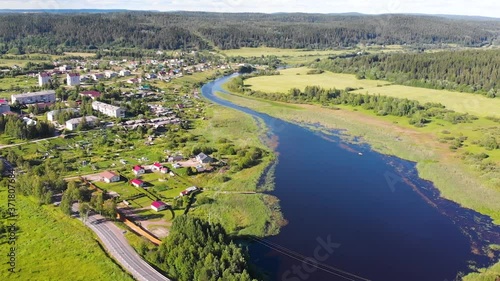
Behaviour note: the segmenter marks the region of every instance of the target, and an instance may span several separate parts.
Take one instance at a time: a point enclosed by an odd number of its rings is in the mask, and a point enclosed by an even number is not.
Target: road
[[[58,138],[60,136],[56,136],[52,137],[46,138],[34,140],[26,142],[14,144],[4,145],[0,145],[0,149],[4,149],[5,148],[19,146],[24,144],[33,143],[39,142],[52,139]]]
[[[95,214],[89,216],[85,223],[90,228],[96,233],[105,246],[108,251],[125,269],[131,273],[136,280],[145,281],[169,281],[171,280],[161,274],[142,259],[128,243],[124,235],[122,230],[102,216]]]

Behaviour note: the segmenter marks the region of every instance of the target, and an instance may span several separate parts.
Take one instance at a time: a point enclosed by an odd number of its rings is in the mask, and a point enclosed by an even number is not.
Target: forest
[[[197,280],[218,281],[216,280],[239,281],[245,281],[256,280],[251,278],[248,268],[247,253],[232,241],[221,226],[217,224],[209,224],[198,219],[187,216],[179,216],[174,221],[170,233],[165,242],[159,248],[149,251],[145,245],[143,245],[141,252],[151,259],[154,263],[167,272],[168,276],[180,281]]]
[[[400,84],[411,86],[439,89],[455,90],[463,92],[478,93],[493,98],[500,95],[500,50],[480,50],[448,51],[436,53],[409,53],[377,54],[358,56],[348,58],[334,57],[315,63],[313,67],[334,72],[356,74],[358,79],[379,79],[386,80]]]
[[[239,14],[180,12],[165,13],[153,12],[116,12],[99,14],[50,14],[44,13],[0,14],[0,54],[20,54],[32,52],[51,53],[60,53],[64,51],[92,50],[110,48],[175,49],[211,49],[215,47],[223,49],[264,46],[284,48],[307,48],[311,49],[326,48],[351,47],[359,43],[370,44],[428,44],[453,43],[465,46],[481,46],[491,44],[497,39],[500,32],[500,21],[464,20],[427,16],[401,15],[329,15],[307,14]]]

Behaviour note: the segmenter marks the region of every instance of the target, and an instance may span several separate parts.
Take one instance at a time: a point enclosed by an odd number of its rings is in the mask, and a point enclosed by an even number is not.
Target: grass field
[[[95,53],[91,53],[75,52],[64,52],[64,55],[67,56],[75,56],[86,57],[90,57],[95,56]]]
[[[500,98],[493,99],[484,97],[484,96],[467,93],[462,93],[443,90],[438,90],[396,85],[389,85],[391,86],[368,88],[354,91],[354,93],[364,93],[402,98],[407,98],[411,100],[417,100],[423,103],[429,102],[434,103],[440,103],[444,105],[448,108],[457,112],[468,113],[478,116],[493,116],[500,117]]]
[[[9,245],[4,243],[0,246],[0,253],[2,257],[0,279],[5,280],[33,280],[35,275],[37,280],[134,280],[127,273],[123,272],[119,266],[112,261],[98,244],[92,232],[88,229],[78,220],[70,218],[62,213],[59,209],[52,206],[45,206],[39,207],[36,202],[24,197],[18,197],[16,202],[19,213],[18,224],[20,228],[19,237],[17,241],[17,273],[11,274],[7,271],[8,266],[5,262]],[[5,199],[7,194],[4,190],[0,195]]]
[[[286,93],[293,88],[298,88],[302,90],[307,86],[319,86],[329,88],[345,89],[346,87],[365,88],[371,88],[383,85],[389,84],[388,82],[371,80],[357,80],[354,75],[346,74],[338,74],[329,72],[325,72],[321,74],[307,75],[307,72],[311,69],[303,67],[305,68],[293,68],[282,70],[280,70],[280,76],[261,76],[252,78],[245,80],[245,85],[249,87],[253,90],[265,92],[279,92]]]
[[[285,49],[265,47],[254,48],[244,47],[245,48],[225,50],[221,51],[224,54],[228,56],[256,57],[265,56],[291,57],[298,56],[314,56],[333,55],[342,54],[346,52],[346,50],[318,50],[296,49]],[[353,50],[347,50],[352,51]]]
[[[311,75],[307,75],[308,68],[290,68],[292,69],[281,70],[279,76],[264,76],[256,77],[245,80],[245,85],[249,87],[253,90],[267,92],[279,92],[286,93],[292,88],[298,88],[303,90],[307,86],[318,86],[326,88],[331,88],[344,89],[348,87],[359,89],[353,93],[362,93],[377,94],[401,98],[407,98],[411,100],[416,100],[422,103],[431,102],[440,103],[452,110],[463,113],[468,113],[479,116],[500,116],[500,99],[490,99],[483,96],[465,93],[454,92],[443,90],[437,90],[397,85],[391,85],[389,82],[377,80],[358,80],[354,75],[325,72],[321,74]]]

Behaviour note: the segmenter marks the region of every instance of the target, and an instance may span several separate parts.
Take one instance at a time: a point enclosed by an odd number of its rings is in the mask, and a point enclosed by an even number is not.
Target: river
[[[491,265],[493,261],[484,255],[484,248],[490,243],[500,244],[500,228],[492,224],[490,218],[441,198],[432,183],[419,178],[414,163],[375,152],[368,145],[347,143],[335,134],[325,134],[242,107],[217,97],[215,92],[224,92],[220,86],[231,77],[225,77],[202,86],[203,96],[215,103],[241,111],[263,121],[279,143],[275,150],[279,159],[275,172],[275,189],[271,194],[279,198],[282,211],[288,223],[277,236],[259,240],[249,246],[251,261],[266,272],[270,280],[296,281],[305,280],[357,280],[436,281],[453,280],[459,272],[470,272],[469,265],[480,267]]]

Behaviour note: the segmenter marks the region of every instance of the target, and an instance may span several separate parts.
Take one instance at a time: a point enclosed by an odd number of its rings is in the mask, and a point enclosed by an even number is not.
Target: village
[[[190,76],[208,78],[233,71],[239,66],[199,59],[197,63],[191,54],[181,54],[176,58],[161,60],[150,59],[140,62],[124,59],[106,61],[106,70],[94,69],[103,65],[103,60],[85,59],[72,59],[64,62],[54,61],[54,68],[25,75],[38,83],[37,90],[10,95],[10,102],[6,99],[0,100],[0,112],[5,118],[18,117],[28,127],[34,127],[40,122],[45,122],[55,127],[55,140],[39,142],[23,149],[25,159],[35,161],[64,158],[66,181],[76,181],[79,186],[86,186],[92,191],[101,193],[115,203],[118,216],[134,224],[149,237],[161,239],[167,236],[169,227],[176,216],[188,212],[194,201],[194,197],[206,189],[201,185],[209,179],[203,175],[223,173],[227,168],[227,157],[220,153],[215,156],[209,154],[214,150],[203,145],[203,138],[184,133],[197,120],[207,120],[206,111],[196,83],[189,81]]]

